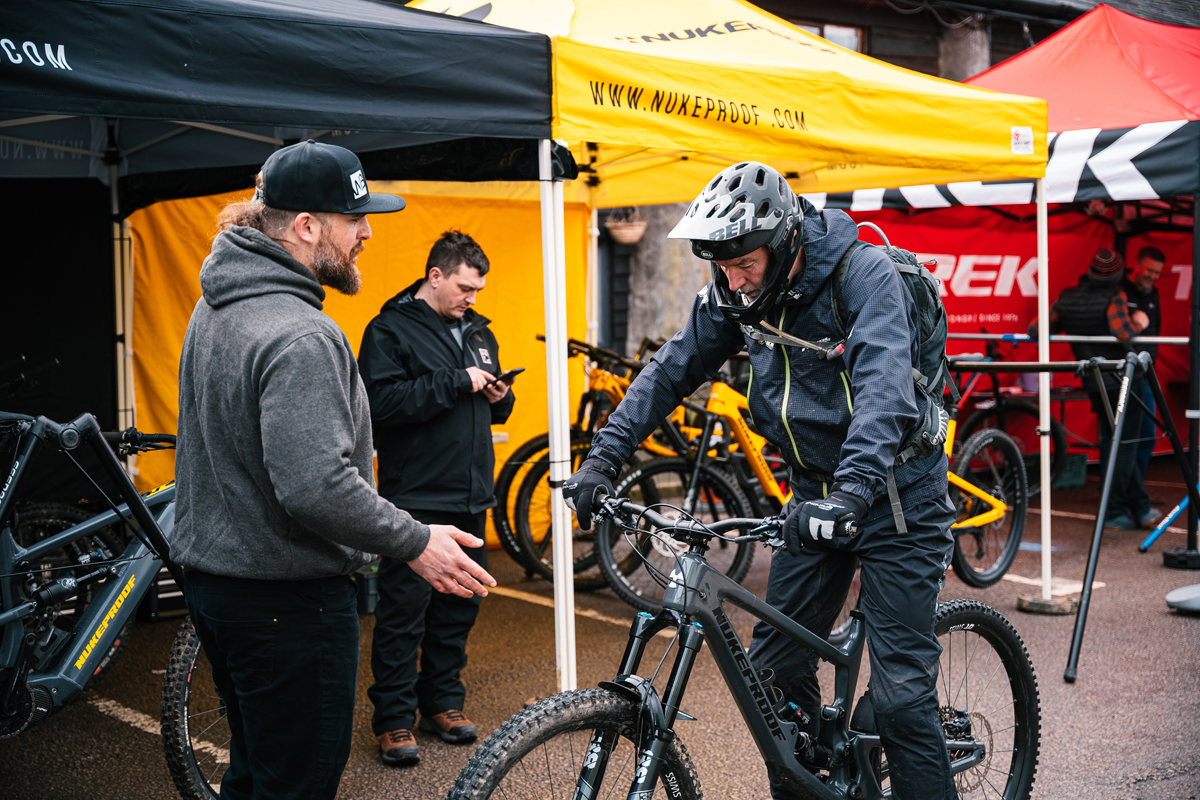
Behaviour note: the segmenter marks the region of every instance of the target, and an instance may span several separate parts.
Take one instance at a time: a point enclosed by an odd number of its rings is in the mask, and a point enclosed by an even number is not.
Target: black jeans
[[[1117,456],[1106,515],[1106,519],[1112,519],[1122,514],[1128,514],[1135,523],[1150,513],[1151,504],[1144,485],[1144,469],[1139,467],[1139,443],[1144,415],[1142,407],[1134,398],[1141,397],[1146,388],[1145,377],[1139,374],[1131,380],[1122,433],[1122,442]],[[1099,393],[1089,390],[1089,397],[1098,419],[1102,460],[1100,465],[1102,480],[1107,468],[1112,439],[1112,433]],[[1115,421],[1120,390],[1110,387],[1106,391]]]
[[[350,752],[359,650],[359,625],[354,584],[347,576],[298,581],[260,581],[188,571],[184,595],[227,712],[231,731],[230,764],[221,784],[221,800],[334,799]]]
[[[464,598],[436,591],[404,562],[384,556],[380,568],[371,659],[374,681],[367,693],[374,706],[372,725],[376,735],[400,728],[413,728],[417,710],[426,718],[451,709],[463,709],[466,691],[459,675],[468,662],[464,647],[480,606],[480,597]],[[471,514],[412,510],[413,517],[427,524],[450,524],[483,540],[485,534],[486,512]],[[486,547],[465,550],[469,557],[487,569]]]
[[[871,516],[851,542],[831,548],[806,543],[799,558],[780,550],[773,553],[766,602],[816,634],[827,637],[850,589],[856,565],[862,565],[860,610],[864,613],[871,672],[870,692],[875,711],[875,722],[889,763],[893,794],[901,800],[951,800],[957,797],[938,711],[937,680],[942,647],[934,633],[934,613],[954,544],[949,530],[955,512],[946,495],[905,509],[908,534],[900,537],[890,512],[880,514],[880,505],[887,506],[886,496],[871,509]],[[813,720],[808,733],[816,736],[821,700],[816,670],[819,662],[815,654],[761,622],[756,624],[748,655],[757,669],[772,668],[776,685]],[[791,800],[792,794],[772,780],[772,796],[777,800]]]

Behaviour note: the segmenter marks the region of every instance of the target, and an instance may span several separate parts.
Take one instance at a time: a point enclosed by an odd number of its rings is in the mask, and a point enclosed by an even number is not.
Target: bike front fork
[[[691,622],[672,612],[662,611],[658,615],[638,614],[630,633],[630,640],[623,658],[620,673],[614,682],[602,682],[600,686],[638,704],[637,748],[638,762],[628,794],[628,800],[650,798],[660,777],[669,786],[678,785],[679,777],[663,773],[663,754],[674,736],[673,725],[678,718],[695,719],[678,709],[697,655],[703,642],[703,629],[699,622]],[[677,641],[679,648],[661,700],[651,682],[636,674],[647,643],[652,636],[672,623],[678,625]],[[606,768],[618,734],[597,729],[591,740],[572,800],[594,800],[598,797]]]

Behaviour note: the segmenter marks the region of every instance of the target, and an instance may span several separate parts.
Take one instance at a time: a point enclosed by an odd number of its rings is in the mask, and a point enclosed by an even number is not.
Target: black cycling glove
[[[587,531],[591,528],[591,518],[597,490],[603,490],[602,494],[613,495],[613,481],[619,473],[619,468],[594,450],[582,463],[578,471],[571,476],[563,485],[563,495],[569,508],[576,512],[579,525],[582,530]]]
[[[804,544],[833,544],[836,539],[852,538],[857,534],[857,523],[865,517],[868,506],[863,499],[851,493],[839,490],[833,492],[825,499],[806,501],[795,508],[786,518],[784,524],[784,539],[789,553],[795,556],[800,554]]]

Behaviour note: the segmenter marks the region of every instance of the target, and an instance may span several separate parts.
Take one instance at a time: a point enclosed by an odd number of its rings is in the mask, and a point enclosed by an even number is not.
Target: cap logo
[[[701,257],[705,258],[710,260],[714,258],[714,254],[711,252],[703,249],[700,253]]]
[[[355,199],[359,199],[367,195],[368,191],[364,176],[361,169],[350,174],[350,179],[353,192]]]

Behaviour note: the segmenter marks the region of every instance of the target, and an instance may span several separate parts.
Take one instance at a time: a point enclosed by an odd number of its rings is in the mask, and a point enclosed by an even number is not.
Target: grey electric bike
[[[649,530],[686,550],[676,557],[669,574],[658,575],[665,587],[661,612],[637,614],[616,677],[594,689],[562,692],[527,707],[498,728],[474,754],[449,792],[450,800],[531,797],[600,800],[626,793],[629,800],[656,797],[691,800],[703,797],[699,775],[676,729],[676,722],[697,719],[684,711],[684,694],[696,656],[705,640],[770,773],[803,800],[874,800],[892,795],[887,758],[875,727],[868,693],[854,703],[866,632],[861,612],[856,611],[847,639],[837,647],[785,616],[708,564],[704,556],[713,540],[783,546],[779,518],[733,518],[705,524],[677,510],[673,518],[622,498],[607,497],[598,510],[596,524],[612,524],[641,537]],[[999,613],[979,602],[960,600],[938,606],[935,628],[943,647],[938,684],[939,718],[960,797],[1028,800],[1036,771],[1040,738],[1040,704],[1035,672],[1019,635]],[[835,669],[834,698],[819,710],[819,734],[810,737],[800,711],[781,694],[768,670],[756,671],[725,611],[726,603],[742,609],[813,652]],[[674,664],[661,690],[638,672],[647,643],[658,631],[675,628],[671,649],[675,650]]]
[[[174,445],[175,436],[141,434],[132,428],[122,433],[103,433],[90,413],[62,425],[45,418],[0,411],[0,439],[16,440],[12,462],[0,482],[0,739],[17,736],[68,703],[102,676],[122,647],[136,608],[165,564],[182,587],[182,573],[167,559],[174,520],[174,483],[140,496],[109,445],[129,454]],[[116,490],[121,506],[92,480],[110,510],[90,518],[44,508],[24,516],[15,510],[16,490],[38,450],[58,450],[78,466],[73,450],[89,449]],[[112,531],[123,526],[133,532],[126,547]]]

